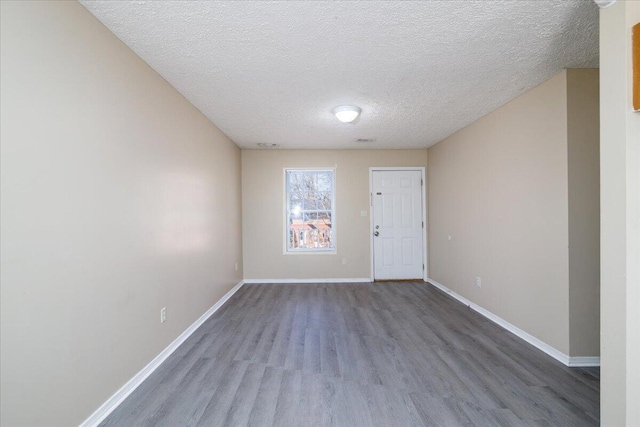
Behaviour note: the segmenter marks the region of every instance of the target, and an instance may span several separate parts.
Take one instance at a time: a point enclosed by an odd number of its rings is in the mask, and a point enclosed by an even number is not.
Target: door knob
[[[375,237],[379,236],[379,232],[377,231],[376,231],[374,232],[374,236],[377,236]]]

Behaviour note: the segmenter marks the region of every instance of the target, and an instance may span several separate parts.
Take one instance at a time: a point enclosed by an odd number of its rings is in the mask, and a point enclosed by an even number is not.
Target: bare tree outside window
[[[287,196],[287,251],[324,251],[334,249],[333,227],[332,222],[334,218],[334,170],[296,170],[290,169],[285,172]]]

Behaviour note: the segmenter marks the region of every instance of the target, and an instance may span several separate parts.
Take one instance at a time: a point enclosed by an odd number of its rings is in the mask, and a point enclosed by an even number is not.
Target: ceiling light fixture
[[[332,109],[332,113],[336,116],[338,120],[344,123],[349,123],[354,121],[358,116],[361,112],[360,108],[356,106],[339,106]]]
[[[601,8],[606,8],[612,5],[617,1],[615,0],[594,0],[595,3]]]

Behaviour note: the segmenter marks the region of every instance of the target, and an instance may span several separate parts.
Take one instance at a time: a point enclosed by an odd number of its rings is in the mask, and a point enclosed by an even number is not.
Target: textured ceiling
[[[277,144],[283,148],[418,148],[432,145],[565,68],[598,67],[598,7],[590,0],[431,1],[347,2],[242,2],[94,1],[80,0],[83,5],[242,148],[257,148],[257,143]],[[341,124],[330,112],[334,106],[354,103],[362,108],[362,116],[353,124]],[[357,138],[376,139],[371,143],[357,143]]]

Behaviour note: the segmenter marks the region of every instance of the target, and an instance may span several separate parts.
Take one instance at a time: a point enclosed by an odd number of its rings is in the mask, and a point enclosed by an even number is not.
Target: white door
[[[373,230],[374,272],[374,279],[379,280],[404,279],[423,279],[423,258],[422,175],[421,171],[377,171],[373,170],[372,175]]]

